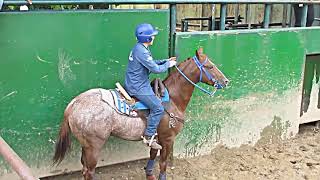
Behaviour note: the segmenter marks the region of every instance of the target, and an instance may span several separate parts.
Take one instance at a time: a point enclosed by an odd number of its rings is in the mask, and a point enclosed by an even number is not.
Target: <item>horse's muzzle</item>
[[[218,84],[223,88],[226,88],[228,85],[230,81],[226,78],[224,80],[220,80],[222,81]]]

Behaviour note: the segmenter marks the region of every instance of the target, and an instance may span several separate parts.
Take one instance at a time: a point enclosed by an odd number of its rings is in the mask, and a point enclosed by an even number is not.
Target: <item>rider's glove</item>
[[[178,63],[175,61],[169,61],[169,68],[170,68],[176,65]]]

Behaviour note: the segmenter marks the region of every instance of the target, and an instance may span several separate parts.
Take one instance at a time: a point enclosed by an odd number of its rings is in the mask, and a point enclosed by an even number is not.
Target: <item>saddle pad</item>
[[[113,97],[116,109],[121,113],[125,114],[129,116],[131,116],[130,110],[130,106],[127,104],[125,99],[121,97],[121,96],[118,91],[114,90],[110,90],[111,93]]]

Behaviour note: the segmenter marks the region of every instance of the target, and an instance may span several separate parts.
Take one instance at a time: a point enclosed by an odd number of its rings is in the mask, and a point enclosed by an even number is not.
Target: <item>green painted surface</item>
[[[166,57],[168,53],[169,11],[143,11],[88,11],[84,12],[53,12],[0,13],[0,52],[1,56],[0,65],[0,133],[25,161],[34,168],[48,166],[53,150],[53,141],[56,137],[63,111],[66,105],[74,96],[87,89],[96,87],[113,88],[116,81],[123,81],[124,73],[128,54],[135,41],[133,34],[134,27],[141,22],[151,22],[158,27],[161,32],[154,47],[153,53],[156,58]],[[227,124],[239,132],[248,130],[235,120],[235,116],[241,115],[230,105],[230,101],[237,101],[253,94],[262,94],[262,98],[258,99],[273,103],[278,97],[270,98],[263,94],[274,93],[280,96],[288,90],[298,87],[302,80],[301,76],[305,55],[320,53],[320,40],[318,36],[320,28],[295,29],[244,31],[211,32],[197,33],[178,33],[176,37],[176,52],[180,60],[193,56],[195,51],[199,46],[203,46],[206,54],[213,60],[231,81],[231,87],[217,93],[216,97],[210,99],[199,91],[195,92],[188,110],[188,119],[176,145],[183,148],[176,149],[187,155],[196,155],[203,147],[220,141],[223,129]],[[121,141],[113,139],[108,147],[112,151],[121,151]],[[251,103],[249,108],[255,111],[254,107],[263,105]],[[72,155],[77,156],[81,149],[75,148]],[[0,167],[4,167],[4,163],[0,158]],[[236,136],[238,132],[234,131],[232,135]],[[2,168],[2,174],[7,169]],[[79,164],[79,158],[75,162]],[[281,121],[286,118],[280,117]]]
[[[55,140],[65,107],[73,97],[90,88],[100,87],[105,88],[114,88],[115,82],[124,80],[125,71],[128,55],[135,42],[134,31],[137,24],[144,22],[151,22],[159,29],[160,33],[153,48],[153,54],[155,58],[166,58],[168,54],[169,15],[168,11],[93,11],[57,12],[0,13],[0,52],[1,56],[0,65],[0,134],[27,163],[40,168],[44,163],[49,164],[53,151],[53,140]],[[0,168],[5,163],[0,159]],[[2,167],[0,173],[6,172]],[[115,143],[112,148],[118,148]],[[75,152],[81,152],[76,148]]]
[[[232,142],[232,138],[237,139],[236,131],[240,131],[243,122],[250,121],[253,117],[249,114],[259,109],[265,109],[267,103],[276,105],[280,99],[285,97],[284,93],[290,90],[299,88],[302,80],[301,74],[304,66],[305,54],[320,53],[320,37],[319,39],[320,28],[313,28],[305,29],[301,28],[299,29],[276,29],[249,31],[206,32],[192,33],[177,33],[176,38],[176,46],[175,53],[179,56],[179,60],[183,60],[193,55],[196,49],[200,46],[204,48],[204,51],[228,78],[231,82],[230,87],[222,91],[217,92],[216,97],[209,98],[197,89],[188,108],[188,121],[179,139],[181,143],[178,147],[183,146],[183,153],[187,155],[194,155],[203,145],[220,141],[221,130],[227,126],[236,129],[233,133],[234,137],[229,137]],[[268,116],[263,114],[265,112],[270,114],[279,112],[270,109],[270,113],[266,109],[261,112],[261,119],[255,117],[257,121],[252,121],[251,126],[256,125]],[[297,102],[297,107],[301,106]],[[247,117],[241,117],[247,114]],[[230,131],[223,129],[226,132]],[[244,109],[237,109],[239,107]]]
[[[306,29],[276,30],[240,31],[229,31],[225,33],[220,32],[212,33],[178,33],[176,41],[176,54],[178,54],[180,60],[184,59],[194,52],[196,48],[200,46],[204,47],[205,52],[213,61],[225,74],[231,81],[231,87],[222,93],[225,98],[231,98],[235,99],[253,92],[262,92],[274,91],[281,92],[299,84],[301,76],[301,72],[306,54],[316,53],[320,53],[320,39],[316,37],[320,31],[319,27],[311,29]]]

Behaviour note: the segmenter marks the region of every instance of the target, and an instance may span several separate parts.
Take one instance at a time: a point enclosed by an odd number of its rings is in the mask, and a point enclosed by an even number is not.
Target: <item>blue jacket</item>
[[[149,75],[151,72],[154,73],[161,73],[166,71],[169,67],[169,61],[168,59],[160,60],[153,60],[150,50],[142,44],[141,43],[137,43],[130,53],[129,58],[129,60],[126,72],[125,81],[125,88],[130,95],[154,95],[154,93],[150,84]]]

